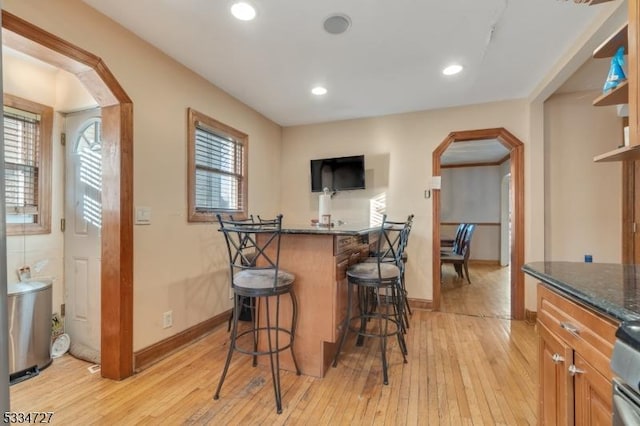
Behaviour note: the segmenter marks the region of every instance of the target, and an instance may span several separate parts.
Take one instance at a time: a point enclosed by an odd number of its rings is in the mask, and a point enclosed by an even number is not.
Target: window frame
[[[7,223],[6,228],[7,236],[26,235],[47,234],[51,234],[51,209],[52,153],[53,108],[45,105],[5,93],[3,96],[3,121],[4,119],[4,105],[13,108],[40,115],[39,132],[40,133],[39,148],[38,187],[37,199],[38,209],[37,219],[35,223],[17,224]],[[4,137],[4,124],[3,126],[3,139]],[[6,208],[4,213],[6,221]]]
[[[218,121],[191,108],[188,108],[188,133],[187,137],[188,143],[188,222],[215,222],[217,213],[223,214],[226,217],[230,215],[237,219],[245,219],[248,215],[248,149],[249,151],[248,135],[232,127]],[[241,209],[232,211],[219,209],[215,209],[205,212],[196,210],[196,161],[195,156],[196,138],[196,128],[199,122],[214,133],[231,139],[243,146],[241,181],[241,188],[238,195],[242,200]]]

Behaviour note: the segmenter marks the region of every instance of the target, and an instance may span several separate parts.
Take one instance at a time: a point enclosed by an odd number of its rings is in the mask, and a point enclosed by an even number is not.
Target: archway
[[[524,146],[522,142],[504,128],[494,128],[479,130],[452,132],[434,151],[432,157],[432,164],[433,176],[440,176],[441,170],[441,157],[445,150],[454,142],[493,139],[497,139],[510,153],[510,168],[513,196],[510,201],[513,221],[510,243],[511,249],[511,318],[516,319],[524,319],[524,275],[521,269],[524,262]],[[441,206],[440,191],[433,191],[433,200],[432,204],[433,216],[433,309],[440,310],[441,287],[440,266],[440,212]]]
[[[102,108],[103,126],[103,145],[102,149],[103,163],[103,207],[101,255],[101,373],[103,377],[118,380],[128,377],[133,373],[133,215],[133,108],[132,101],[100,58],[3,10],[2,15],[2,42],[9,47],[74,74],[80,80]]]

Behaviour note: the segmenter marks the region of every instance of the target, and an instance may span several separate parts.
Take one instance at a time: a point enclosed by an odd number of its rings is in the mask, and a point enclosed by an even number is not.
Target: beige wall
[[[599,92],[579,92],[553,96],[545,102],[545,171],[545,260],[582,262],[585,254],[592,254],[594,262],[621,262],[621,162],[593,163],[593,157],[616,148],[622,141],[622,119],[616,116],[616,107],[592,107],[592,100],[598,96]]]
[[[317,215],[318,196],[310,192],[309,159],[316,158],[360,154],[365,154],[367,190],[342,192],[333,198],[332,207],[339,219],[354,220],[368,220],[369,199],[380,194],[386,194],[388,215],[392,218],[403,219],[409,212],[416,215],[408,248],[410,259],[407,265],[407,285],[411,298],[432,300],[432,199],[424,199],[424,190],[428,188],[432,172],[432,151],[453,131],[504,127],[527,144],[527,102],[517,100],[454,108],[304,126],[291,127],[283,129],[282,172],[282,211],[292,221],[306,222]],[[526,168],[541,167],[528,162],[525,149]],[[525,203],[532,203],[529,197],[525,195]]]
[[[52,156],[52,229],[51,234],[7,236],[7,283],[14,283],[18,281],[16,272],[18,268],[27,265],[31,266],[32,278],[47,278],[52,280],[53,311],[57,312],[63,300],[63,235],[58,225],[62,216],[62,148],[60,144],[61,115],[55,112],[53,125]],[[4,93],[16,96],[54,108],[56,107],[56,88],[58,72],[54,67],[44,67],[28,57],[12,55],[2,52]]]
[[[230,308],[226,260],[223,242],[214,225],[187,223],[186,216],[186,151],[186,109],[192,107],[249,135],[249,208],[253,213],[276,212],[279,205],[281,128],[211,84],[78,0],[47,2],[35,0],[8,0],[3,2],[4,9],[102,58],[132,100],[134,107],[134,205],[151,207],[153,224],[134,228],[134,350],[138,350],[190,327]],[[174,325],[168,329],[162,329],[162,313],[172,309]]]

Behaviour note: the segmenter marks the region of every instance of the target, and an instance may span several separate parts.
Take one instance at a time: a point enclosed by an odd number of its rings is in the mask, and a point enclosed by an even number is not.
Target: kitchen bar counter
[[[369,224],[363,223],[355,223],[348,222],[337,224],[330,226],[325,226],[310,224],[289,224],[284,221],[283,222],[282,234],[309,234],[332,235],[349,235],[354,236],[361,235],[365,235],[375,230],[377,228],[372,228]]]
[[[298,305],[298,318],[296,331],[294,349],[302,374],[320,378],[325,375],[336,351],[338,339],[341,335],[342,322],[346,314],[346,272],[348,267],[368,255],[371,241],[368,234],[376,229],[366,224],[344,224],[332,227],[323,227],[315,225],[291,225],[283,223],[280,253],[280,267],[295,275],[294,290]],[[291,316],[291,304],[286,296],[281,303],[281,318],[286,322]],[[280,357],[282,368],[295,371],[288,351],[284,351]],[[265,311],[259,307],[259,321],[264,321]],[[268,357],[260,357],[259,362],[263,363],[268,362]]]
[[[529,275],[538,279],[558,292],[599,312],[620,321],[640,320],[640,265],[629,265],[598,263],[566,262],[533,262],[523,266],[522,270]]]

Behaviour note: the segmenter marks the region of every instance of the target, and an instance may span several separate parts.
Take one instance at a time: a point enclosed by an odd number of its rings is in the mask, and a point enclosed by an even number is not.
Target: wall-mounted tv
[[[317,159],[310,161],[311,177],[311,188],[312,192],[322,192],[325,187],[332,191],[336,191],[360,189],[365,189],[365,176],[364,155],[357,156]]]

